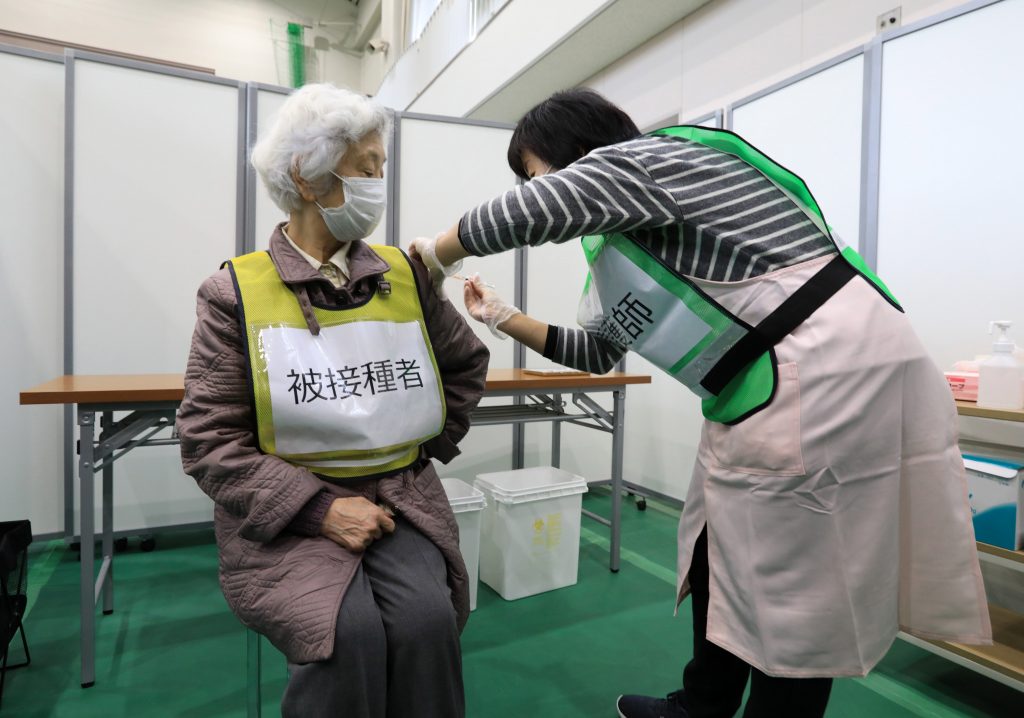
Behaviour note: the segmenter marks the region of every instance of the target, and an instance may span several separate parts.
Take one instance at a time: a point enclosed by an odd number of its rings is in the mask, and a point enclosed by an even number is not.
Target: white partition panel
[[[7,344],[0,383],[0,452],[6,461],[0,484],[0,521],[31,518],[35,534],[59,533],[63,523],[63,409],[55,406],[18,406],[19,391],[63,374],[63,197],[64,67],[62,63],[0,52],[0,153],[3,180],[0,195],[0,213],[10,231],[0,244],[0,303],[4,308],[0,328]]]
[[[239,88],[79,59],[74,68],[74,372],[85,374],[183,372],[185,367],[195,318],[195,294],[200,283],[236,252],[237,172],[239,161]],[[178,447],[150,447],[136,450],[115,465],[116,528],[123,530],[211,520],[213,504],[182,471]]]
[[[680,117],[679,124],[686,125],[695,125],[712,128],[721,128],[722,124],[722,111],[717,111],[713,113],[694,118],[687,119],[684,117]]]
[[[511,133],[509,129],[403,117],[399,128],[398,239],[403,250],[415,236],[431,236],[455,223],[464,212],[515,186],[515,176],[507,166],[506,153]],[[463,454],[447,466],[438,468],[445,475],[472,481],[479,472],[509,470],[512,465],[512,430],[510,426],[474,427],[461,446]],[[510,302],[514,298],[515,272],[514,252],[483,258],[467,258],[463,272],[470,274],[477,272]],[[513,366],[514,342],[495,339],[485,326],[468,317],[463,302],[461,281],[448,280],[448,296],[491,351],[490,367],[508,368]]]
[[[287,216],[271,199],[260,177],[256,173],[253,178],[255,182],[255,209],[253,233],[256,250],[267,250],[274,227],[280,222],[286,220]],[[259,89],[256,95],[256,112],[255,125],[257,140],[271,127],[277,112],[288,96],[274,91]]]
[[[1024,43],[1020,42],[1024,20],[1024,2],[1014,0],[995,4],[889,41],[883,44],[883,63],[879,217],[879,273],[907,309],[908,316],[936,361],[945,369],[956,360],[990,352],[991,340],[986,333],[989,320],[1010,319],[1016,322],[1011,334],[1024,347],[1024,245],[1018,216],[1021,191],[1020,169],[1024,164],[1024,146],[1019,139],[1024,98],[1017,85],[1024,74]]]
[[[731,129],[805,181],[821,207],[828,223],[847,245],[857,248],[859,231],[864,67],[862,54],[853,57],[737,107],[733,108]]]

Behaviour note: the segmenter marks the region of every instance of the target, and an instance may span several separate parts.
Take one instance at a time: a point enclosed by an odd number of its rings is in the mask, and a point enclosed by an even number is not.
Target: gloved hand
[[[438,240],[444,233],[440,233],[432,239],[424,237],[417,237],[409,244],[409,252],[411,256],[419,258],[428,269],[435,293],[440,297],[445,298],[443,284],[446,278],[458,273],[461,269],[463,261],[461,260],[446,266],[440,263],[436,254],[436,245]]]
[[[521,310],[503,301],[494,290],[486,287],[477,274],[465,281],[464,292],[464,299],[467,310],[474,319],[486,324],[492,333],[500,339],[505,339],[509,336],[496,327],[517,314],[521,314]]]

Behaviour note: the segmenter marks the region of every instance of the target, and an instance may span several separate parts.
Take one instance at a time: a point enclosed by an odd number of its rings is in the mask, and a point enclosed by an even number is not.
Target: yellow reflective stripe
[[[419,457],[419,448],[417,447],[396,460],[382,465],[351,467],[307,467],[317,474],[336,479],[345,479],[358,478],[380,474],[385,474],[407,468],[416,462]]]
[[[388,458],[392,455],[423,443],[423,439],[415,441],[409,441],[384,447],[377,447],[369,449],[344,450],[306,453],[302,454],[277,454],[282,458],[289,460],[313,461],[333,459],[343,459],[364,458],[371,459],[377,457]]]
[[[401,451],[395,452],[369,459],[352,459],[346,460],[342,459],[316,460],[303,459],[294,462],[312,469],[323,468],[344,468],[359,467],[363,468],[368,467],[377,466],[384,462],[389,463],[401,459],[410,453],[411,448],[406,448]]]

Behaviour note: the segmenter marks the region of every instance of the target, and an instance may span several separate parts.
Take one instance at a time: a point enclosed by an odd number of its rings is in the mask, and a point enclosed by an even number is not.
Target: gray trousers
[[[395,517],[396,531],[374,542],[366,552],[340,607],[333,656],[326,661],[303,664],[289,663],[289,679],[282,702],[283,718],[461,718],[465,714],[460,644],[454,611],[446,581],[446,565],[439,550],[403,518]]]

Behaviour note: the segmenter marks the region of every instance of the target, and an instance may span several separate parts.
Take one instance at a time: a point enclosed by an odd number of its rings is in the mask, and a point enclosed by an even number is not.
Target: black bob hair
[[[641,134],[633,120],[620,108],[595,91],[585,88],[573,88],[557,92],[527,112],[518,122],[509,145],[507,157],[509,165],[515,174],[524,179],[529,179],[522,157],[523,150],[528,150],[555,169],[563,169],[595,149],[636,138]]]

